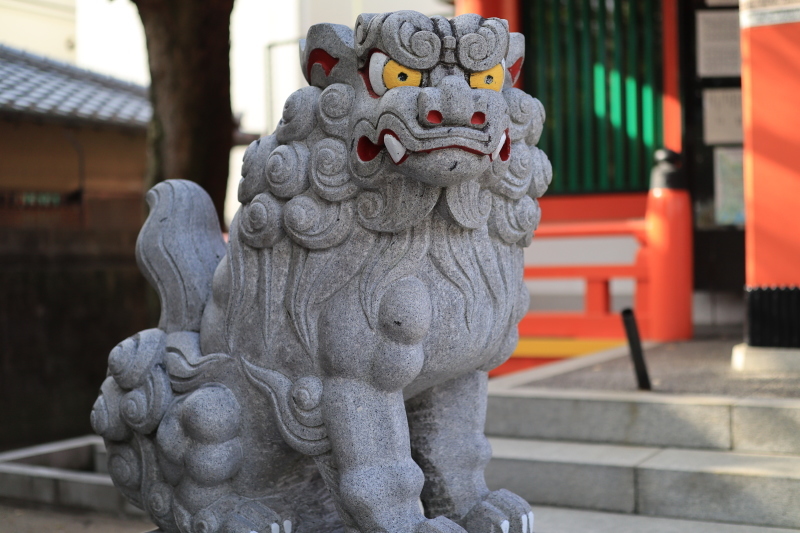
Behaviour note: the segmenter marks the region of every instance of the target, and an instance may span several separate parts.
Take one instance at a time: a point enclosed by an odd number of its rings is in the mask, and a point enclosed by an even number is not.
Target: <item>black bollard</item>
[[[640,338],[636,321],[633,311],[629,308],[623,310],[621,314],[627,337],[630,351],[630,355],[634,365],[639,390],[652,390],[651,384],[643,354]]]

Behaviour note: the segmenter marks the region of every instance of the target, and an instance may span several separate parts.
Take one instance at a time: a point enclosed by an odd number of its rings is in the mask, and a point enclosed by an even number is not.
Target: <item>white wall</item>
[[[128,0],[76,0],[77,66],[142,85],[149,85],[150,79],[144,33],[135,5]]]
[[[24,0],[0,0],[0,43],[30,52],[66,62],[74,62],[76,57],[75,42],[75,0],[49,0],[45,2],[32,2]]]

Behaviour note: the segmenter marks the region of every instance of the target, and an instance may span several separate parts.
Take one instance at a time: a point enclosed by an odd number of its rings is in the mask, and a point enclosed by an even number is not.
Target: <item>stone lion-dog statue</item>
[[[145,511],[165,533],[313,533],[338,531],[376,533],[533,533],[533,515],[527,502],[507,490],[489,491],[483,474],[492,452],[484,434],[488,371],[507,360],[518,341],[517,324],[530,306],[523,279],[523,253],[541,216],[536,198],[544,193],[553,174],[547,157],[536,147],[545,117],[542,103],[514,87],[524,56],[524,36],[509,32],[506,20],[466,15],[449,19],[405,11],[359,16],[354,30],[335,24],[315,24],[300,45],[302,69],[309,85],[290,95],[275,133],[252,143],[246,151],[237,196],[241,203],[225,243],[210,199],[198,185],[177,179],[158,184],[146,195],[151,211],[137,242],[138,265],[161,298],[160,325],[127,338],[110,352],[107,376],[91,415],[92,426],[106,441],[111,479],[128,500]]]

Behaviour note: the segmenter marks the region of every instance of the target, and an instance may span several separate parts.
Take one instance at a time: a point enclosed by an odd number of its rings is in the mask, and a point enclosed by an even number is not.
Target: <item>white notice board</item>
[[[714,152],[715,209],[715,222],[719,225],[743,225],[745,221],[743,186],[743,148],[721,147],[715,147]]]
[[[741,75],[740,31],[738,10],[702,10],[696,12],[696,32],[697,42],[696,51],[697,73],[698,77],[737,77]]]
[[[702,93],[703,99],[703,137],[705,145],[726,144],[741,144],[743,140],[742,111],[742,93],[740,88],[716,88],[712,89],[704,89]]]

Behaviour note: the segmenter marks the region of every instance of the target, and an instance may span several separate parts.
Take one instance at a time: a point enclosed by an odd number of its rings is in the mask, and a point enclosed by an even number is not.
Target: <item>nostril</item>
[[[427,115],[427,120],[429,123],[436,124],[441,124],[443,120],[442,114],[439,111],[435,110],[431,110]]]
[[[477,125],[484,124],[486,120],[486,117],[484,113],[480,112],[475,112],[472,116],[471,120],[471,124]]]

